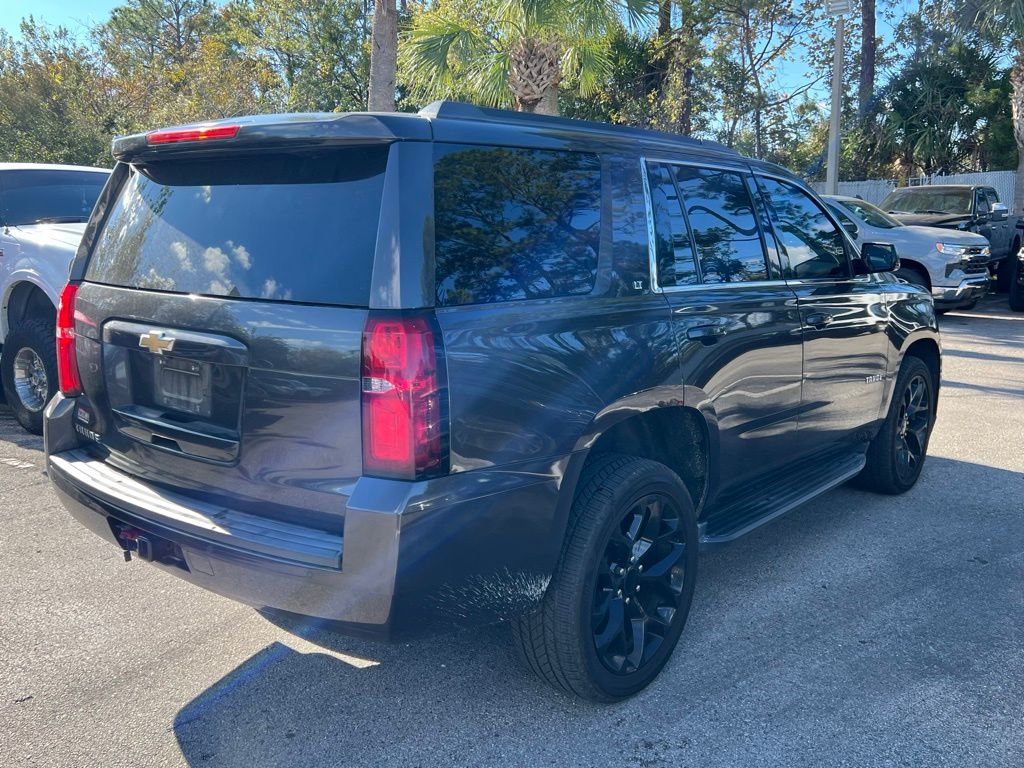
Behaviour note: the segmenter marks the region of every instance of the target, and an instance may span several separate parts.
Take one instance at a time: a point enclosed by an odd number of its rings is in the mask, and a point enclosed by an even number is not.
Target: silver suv
[[[937,310],[944,311],[960,308],[972,308],[989,289],[990,244],[984,236],[975,233],[930,226],[907,225],[875,206],[858,198],[843,196],[825,196],[828,205],[850,235],[859,242],[891,242],[896,248],[902,264],[896,275],[909,282],[931,291]]]

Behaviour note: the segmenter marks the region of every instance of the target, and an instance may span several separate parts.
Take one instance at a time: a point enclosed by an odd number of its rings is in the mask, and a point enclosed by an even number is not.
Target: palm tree
[[[486,0],[482,3],[469,0],[439,0],[415,20],[403,53],[410,83],[429,97],[463,97],[491,106],[514,107],[521,111],[558,114],[558,88],[565,78],[575,79],[584,98],[595,94],[610,68],[605,34],[623,21],[636,24],[658,7],[652,0]]]
[[[395,110],[395,87],[398,35],[397,9],[395,0],[377,0],[374,4],[374,16],[372,29],[370,71],[368,95],[368,110],[373,111],[381,111],[390,112]]]
[[[1011,107],[1014,136],[1018,151],[1018,161],[1013,208],[1013,213],[1018,214],[1024,212],[1024,0],[965,0],[964,7],[967,12],[961,16],[961,28],[966,32],[974,29],[983,34],[1005,41],[1012,59],[1012,66],[1010,71],[1011,93]]]

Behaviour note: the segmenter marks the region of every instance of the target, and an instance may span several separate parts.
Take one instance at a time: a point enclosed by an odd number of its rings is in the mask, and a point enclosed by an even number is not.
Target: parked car
[[[825,195],[825,199],[832,211],[855,241],[888,241],[895,246],[901,259],[897,277],[931,291],[937,309],[942,310],[973,307],[988,291],[990,250],[989,242],[980,235],[935,227],[906,225],[873,205],[855,197]]]
[[[991,186],[963,184],[918,186],[894,189],[882,202],[880,207],[905,224],[941,227],[980,234],[989,241],[991,250],[990,270],[998,278],[1000,290],[1007,290],[1009,283],[1009,273],[1012,266],[1010,256],[1017,253],[1022,243],[1019,217],[1010,214],[1006,205],[999,201],[998,193]]]
[[[507,619],[529,665],[550,684],[586,698],[609,701],[634,694],[654,679],[678,642],[693,596],[699,548],[726,543],[848,479],[884,493],[902,493],[917,482],[926,453],[941,380],[934,302],[926,291],[896,279],[893,246],[851,240],[825,206],[795,175],[717,145],[634,129],[439,102],[416,114],[262,116],[161,130],[115,140],[116,169],[95,210],[62,298],[58,326],[61,392],[47,408],[47,474],[73,517],[112,545],[196,584],[275,614],[313,616],[343,631],[385,638],[440,626]]]
[[[55,334],[56,305],[61,291],[67,281],[69,265],[77,249],[94,203],[109,175],[108,170],[78,166],[0,163],[0,359],[0,380],[6,400],[20,424],[29,431],[42,435],[43,408],[57,390]]]

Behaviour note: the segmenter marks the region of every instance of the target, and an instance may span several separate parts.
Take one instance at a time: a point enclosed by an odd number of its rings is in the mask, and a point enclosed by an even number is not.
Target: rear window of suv
[[[95,246],[85,279],[116,286],[178,293],[311,303],[367,306],[387,153],[385,145],[309,154],[268,154],[167,161],[133,166],[118,195]]]
[[[595,154],[502,147],[439,145],[435,150],[434,168],[436,284],[438,306],[497,302],[588,294],[593,290],[597,269],[600,234],[601,162]]]

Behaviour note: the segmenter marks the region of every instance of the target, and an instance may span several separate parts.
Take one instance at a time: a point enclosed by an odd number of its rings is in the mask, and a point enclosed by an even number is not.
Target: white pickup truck
[[[109,175],[109,170],[77,166],[11,163],[0,163],[0,351],[0,380],[4,395],[17,420],[29,431],[42,434],[42,409],[57,390],[55,338],[56,308],[60,293],[67,280],[69,265],[76,252],[92,208]]]

